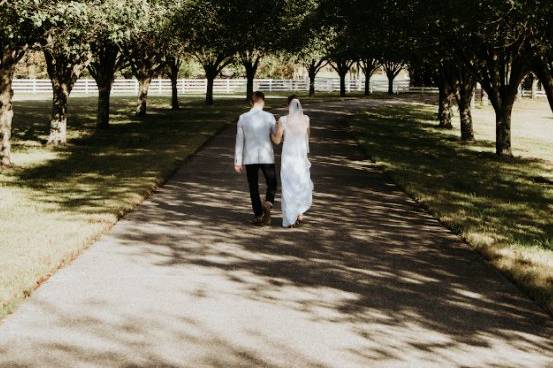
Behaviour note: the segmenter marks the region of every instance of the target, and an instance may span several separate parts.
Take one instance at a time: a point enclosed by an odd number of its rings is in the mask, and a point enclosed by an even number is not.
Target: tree
[[[381,65],[388,79],[388,94],[394,94],[394,81],[401,71],[406,68],[411,55],[411,50],[413,43],[411,35],[414,29],[413,22],[414,9],[417,2],[412,0],[381,0],[379,8],[381,13],[375,21],[376,27],[375,31],[379,41],[378,42],[380,53]]]
[[[317,30],[316,28],[312,28],[308,31],[310,35],[306,37],[306,41],[302,49],[298,52],[297,57],[298,62],[304,66],[308,74],[309,80],[309,96],[315,96],[315,85],[316,77],[322,68],[324,68],[328,63],[328,58],[330,47],[334,39],[332,31],[324,28]]]
[[[379,0],[375,1],[353,0],[326,0],[324,8],[329,23],[333,25],[338,34],[336,48],[333,54],[342,59],[340,68],[334,63],[335,68],[339,74],[344,73],[349,65],[342,60],[358,61],[361,68],[365,74],[365,93],[370,94],[370,77],[380,66],[385,71],[389,81],[389,93],[394,94],[393,82],[396,77],[405,66],[411,46],[410,39],[410,28],[413,0]]]
[[[316,78],[321,69],[328,65],[328,59],[331,48],[335,40],[336,34],[333,28],[324,23],[324,19],[321,15],[320,4],[316,4],[306,16],[303,20],[301,28],[297,34],[301,44],[301,48],[296,53],[296,60],[306,69],[309,80],[309,96],[315,96],[315,84]]]
[[[356,60],[352,58],[348,51],[334,51],[329,58],[329,63],[332,68],[338,73],[340,80],[340,97],[346,96],[346,78],[347,74],[350,70]]]
[[[268,54],[286,50],[291,51],[296,48],[296,32],[301,24],[301,16],[304,11],[296,12],[295,1],[287,0],[232,0],[231,12],[227,16],[231,32],[236,35],[234,39],[237,60],[244,68],[247,80],[246,87],[246,100],[250,100],[253,94],[254,81],[260,61]],[[308,6],[309,1],[301,4],[303,9]]]
[[[365,77],[364,88],[364,95],[367,96],[371,94],[370,81],[372,76],[381,66],[380,61],[376,58],[368,56],[362,56],[359,60],[359,66],[363,72]]]
[[[343,0],[323,0],[320,9],[323,24],[329,28],[333,35],[332,40],[328,45],[328,58],[329,65],[338,73],[340,80],[340,97],[346,96],[346,77],[352,66],[357,62],[358,56],[356,53],[357,39],[353,36],[354,28],[356,21],[352,16],[355,6],[359,6],[358,10],[361,12],[364,5],[356,0],[351,1]]]
[[[45,33],[41,43],[47,66],[47,71],[51,81],[53,93],[52,110],[50,124],[50,134],[47,143],[56,145],[67,143],[67,112],[69,96],[75,83],[87,66],[91,58],[89,36],[94,33],[91,13],[92,9],[90,4],[80,1],[66,1],[58,3],[52,11],[51,17],[57,23]]]
[[[447,3],[438,5],[439,10],[445,10],[441,19],[443,28],[454,37],[456,43],[452,44],[459,56],[458,60],[474,74],[487,94],[495,111],[496,119],[496,153],[501,156],[511,156],[511,118],[513,106],[517,96],[519,87],[523,79],[530,70],[526,51],[528,47],[531,33],[529,27],[529,19],[532,15],[525,6],[525,1],[477,0],[466,1],[452,0]]]
[[[136,116],[141,117],[146,116],[147,106],[147,98],[150,84],[153,77],[158,74],[166,67],[170,41],[175,36],[168,33],[172,26],[170,15],[173,10],[168,1],[155,1],[151,0],[142,2],[142,11],[128,35],[121,44],[121,50],[126,63],[129,67],[134,77],[138,80],[139,86],[136,109]]]
[[[119,47],[129,36],[131,29],[141,16],[144,8],[144,0],[105,0],[94,7],[94,21],[96,34],[90,40],[90,49],[92,57],[88,67],[89,72],[96,82],[98,89],[97,124],[98,129],[105,129],[109,127],[110,104],[111,92],[116,72],[124,66],[124,61]]]
[[[406,66],[406,63],[400,58],[394,58],[391,54],[393,53],[389,52],[383,57],[380,62],[388,80],[388,94],[391,95],[395,94],[394,87],[394,83],[395,79],[399,74]]]
[[[54,2],[47,4],[43,4],[30,0],[0,1],[0,167],[7,167],[12,165],[11,150],[11,139],[12,119],[14,114],[12,100],[13,95],[12,84],[15,66],[24,55],[27,49],[37,41],[41,33],[48,27],[49,21],[47,14]]]
[[[348,21],[347,25],[350,30],[349,34],[352,44],[352,48],[359,67],[362,71],[365,77],[364,88],[364,93],[367,97],[371,92],[370,81],[373,74],[382,67],[381,60],[380,30],[378,29],[380,14],[379,10],[382,5],[382,1],[369,3],[358,0],[347,2],[343,5],[349,8],[346,11]]]
[[[203,66],[207,83],[205,103],[211,106],[214,102],[213,96],[214,80],[226,66],[232,63],[236,48],[236,38],[241,36],[234,33],[232,25],[233,20],[228,18],[228,14],[233,10],[229,1],[221,0],[196,0],[198,1],[182,3],[174,13],[174,22],[178,31],[176,35],[186,46],[186,51]]]

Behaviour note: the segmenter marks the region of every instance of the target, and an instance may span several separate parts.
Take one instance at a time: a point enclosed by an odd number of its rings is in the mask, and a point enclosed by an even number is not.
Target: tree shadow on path
[[[305,226],[292,230],[280,228],[281,218],[275,217],[271,228],[248,228],[249,207],[244,176],[231,176],[233,130],[227,130],[197,155],[146,203],[129,215],[91,252],[90,259],[74,265],[85,269],[104,257],[114,264],[98,266],[123,278],[149,271],[151,280],[141,285],[143,305],[133,307],[141,311],[151,307],[152,313],[137,320],[135,316],[99,293],[97,304],[90,304],[91,295],[76,297],[85,307],[72,303],[67,314],[55,306],[35,301],[55,316],[53,325],[66,324],[68,312],[75,327],[102,339],[106,346],[123,346],[136,352],[136,365],[115,364],[128,353],[117,353],[103,358],[90,351],[79,351],[78,347],[40,342],[34,346],[50,351],[51,356],[70,360],[85,356],[120,367],[189,366],[193,364],[159,353],[162,342],[181,345],[184,352],[191,344],[208,352],[197,366],[214,367],[254,366],[363,367],[382,365],[523,367],[553,365],[552,322],[534,304],[433,218],[421,211],[361,155],[344,122],[344,104],[338,103],[306,108],[312,119],[312,173],[315,185],[314,205]],[[178,278],[181,289],[164,288],[156,279]],[[106,275],[89,276],[92,284],[111,280],[118,291],[117,278]],[[165,303],[176,303],[178,313],[161,315]],[[108,332],[120,330],[123,324],[134,328],[119,337]],[[132,340],[152,336],[149,341],[130,347]]]

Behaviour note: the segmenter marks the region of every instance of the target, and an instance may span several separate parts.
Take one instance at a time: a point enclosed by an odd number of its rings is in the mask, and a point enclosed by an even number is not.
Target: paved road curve
[[[357,153],[356,145],[345,129],[343,107],[337,103],[308,107],[313,123],[313,176],[317,191],[309,225],[292,231],[279,228],[280,218],[275,218],[271,229],[254,229],[244,224],[249,215],[245,178],[232,175],[233,129],[227,130],[187,163],[172,180],[75,262],[59,272],[0,326],[0,367],[403,367],[553,367],[553,328],[550,318],[437,222],[414,207],[412,202]]]

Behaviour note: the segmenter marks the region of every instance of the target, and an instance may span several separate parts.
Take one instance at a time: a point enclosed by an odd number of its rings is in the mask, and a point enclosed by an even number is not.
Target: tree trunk
[[[364,95],[366,96],[370,95],[372,91],[370,86],[371,78],[374,73],[378,68],[379,64],[377,60],[369,58],[359,60],[359,65],[365,77],[364,86]]]
[[[66,82],[52,81],[53,93],[52,114],[50,124],[50,134],[48,140],[48,144],[58,145],[67,143],[67,107],[70,90]]]
[[[109,128],[110,104],[110,98],[112,86],[112,81],[106,82],[101,84],[97,82],[98,88],[98,95],[97,118],[97,128],[101,129],[105,129]]]
[[[347,71],[344,73],[342,70],[339,74],[340,80],[340,97],[345,97],[346,95],[346,81]]]
[[[316,73],[309,72],[309,95],[310,97],[314,97],[316,92],[315,89],[315,85]]]
[[[171,93],[171,106],[172,110],[179,110],[178,91],[178,73],[180,65],[180,61],[170,62],[170,67]]]
[[[139,92],[137,100],[136,115],[138,117],[145,117],[147,110],[147,100],[148,92],[151,81],[151,77],[144,77],[139,80]]]
[[[178,88],[177,83],[178,85],[178,79],[175,75],[171,75],[170,80],[171,78],[171,89],[172,93],[171,100],[171,109],[174,110],[179,110],[180,108],[178,98]]]
[[[254,81],[257,67],[251,64],[244,63],[244,64],[246,71],[247,85],[246,96],[246,100],[249,101],[252,99],[254,90]]]
[[[94,79],[97,85],[98,89],[97,118],[96,124],[98,129],[105,129],[109,128],[110,102],[110,98],[113,82],[115,77],[115,73],[119,66],[118,60],[119,54],[119,49],[115,44],[109,43],[104,44],[100,44],[93,53],[93,60],[88,66],[90,74]]]
[[[13,114],[13,106],[12,102],[13,92],[12,88],[13,72],[13,67],[9,67],[0,69],[0,147],[0,167],[8,167],[12,165],[11,156],[11,134]]]
[[[439,87],[439,109],[438,111],[439,127],[445,129],[453,129],[452,123],[451,102],[452,98],[451,91],[449,87],[443,80]]]
[[[470,141],[474,140],[474,136],[472,116],[472,111],[471,113],[473,98],[474,100],[474,90],[476,83],[472,81],[468,82],[463,82],[465,79],[461,79],[458,86],[458,90],[456,96],[457,103],[459,108],[460,117],[461,139],[464,141]]]
[[[394,73],[385,73],[387,74],[388,82],[388,94],[390,95],[394,95],[394,83],[395,77]]]
[[[462,98],[459,102],[460,123],[461,129],[461,139],[464,141],[470,141],[474,140],[473,122],[472,119],[471,107],[472,95],[470,99]]]
[[[505,103],[496,110],[496,151],[497,155],[502,156],[512,156],[511,141],[511,119],[513,104],[511,103]]]
[[[311,60],[310,64],[305,65],[308,73],[309,81],[309,95],[310,97],[314,97],[316,92],[315,87],[316,77],[319,71],[321,66],[323,63],[322,62],[318,62],[314,60]]]
[[[369,96],[371,93],[370,86],[370,82],[371,76],[365,76],[364,89],[364,94],[365,96]]]
[[[206,97],[205,102],[206,105],[213,105],[214,103],[213,93],[215,76],[211,75],[206,75],[207,81]]]
[[[334,63],[330,63],[331,67],[338,73],[340,80],[340,97],[345,97],[347,92],[346,83],[346,78],[347,74],[351,68],[352,62],[345,59],[337,58]]]

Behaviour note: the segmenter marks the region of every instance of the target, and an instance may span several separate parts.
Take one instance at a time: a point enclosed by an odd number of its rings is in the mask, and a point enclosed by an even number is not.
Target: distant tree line
[[[365,75],[365,94],[370,94],[370,78],[379,68],[388,76],[390,93],[394,93],[393,82],[402,69],[408,69],[415,80],[421,83],[433,83],[439,87],[439,126],[451,129],[451,109],[454,102],[459,106],[462,140],[473,140],[471,104],[477,82],[487,94],[496,114],[496,150],[498,155],[511,155],[511,114],[518,90],[524,78],[530,73],[540,80],[553,109],[553,2],[546,0],[171,0],[53,0],[46,2],[31,0],[0,1],[0,162],[2,166],[11,166],[12,84],[16,64],[32,49],[43,53],[53,90],[49,144],[62,144],[66,142],[68,98],[75,83],[85,72],[94,78],[98,87],[97,128],[108,129],[111,88],[115,77],[122,69],[129,70],[139,83],[136,110],[137,117],[146,115],[148,90],[153,77],[165,72],[172,81],[172,109],[179,109],[176,84],[183,61],[194,59],[201,65],[207,81],[206,104],[214,104],[213,81],[230,65],[242,68],[247,79],[246,98],[250,98],[261,61],[271,55],[285,55],[306,68],[310,81],[309,95],[315,95],[315,78],[323,67],[330,65],[340,76],[340,96],[346,95],[346,75],[356,65]]]

